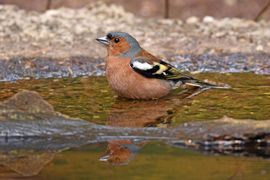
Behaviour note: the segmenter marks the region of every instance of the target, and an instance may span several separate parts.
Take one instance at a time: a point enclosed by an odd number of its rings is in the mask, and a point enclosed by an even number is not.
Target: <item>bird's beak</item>
[[[107,45],[109,45],[109,42],[106,36],[102,37],[95,39],[102,44]]]

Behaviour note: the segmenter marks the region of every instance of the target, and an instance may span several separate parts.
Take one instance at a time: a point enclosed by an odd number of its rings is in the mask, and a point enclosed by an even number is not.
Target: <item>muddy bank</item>
[[[0,26],[0,61],[1,67],[0,80],[14,80],[27,77],[32,77],[36,78],[45,77],[55,77],[89,75],[99,75],[103,73],[104,59],[106,52],[99,44],[95,42],[95,38],[105,34],[110,31],[123,31],[128,32],[134,36],[141,44],[144,48],[157,55],[161,58],[166,59],[179,67],[189,71],[234,72],[243,72],[250,71],[261,74],[269,74],[270,65],[269,61],[270,45],[269,41],[270,37],[270,33],[269,29],[270,25],[269,21],[261,21],[257,23],[249,20],[244,20],[232,18],[216,19],[209,17],[205,17],[201,19],[194,17],[187,18],[185,21],[174,19],[165,20],[163,19],[144,19],[125,11],[122,7],[113,5],[106,5],[102,3],[97,3],[88,7],[76,10],[64,8],[49,11],[42,13],[22,10],[12,6],[0,6],[0,13],[1,17]]]

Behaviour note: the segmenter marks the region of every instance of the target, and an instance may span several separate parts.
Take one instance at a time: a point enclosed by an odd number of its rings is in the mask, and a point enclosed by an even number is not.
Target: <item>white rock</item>
[[[263,51],[264,49],[262,45],[258,45],[256,48],[257,51]]]
[[[188,18],[187,17],[186,22],[188,24],[195,24],[199,22],[199,18],[194,16],[192,16]]]
[[[210,23],[214,22],[215,18],[214,20],[214,17],[210,16],[206,16],[203,18],[203,22],[206,23]]]

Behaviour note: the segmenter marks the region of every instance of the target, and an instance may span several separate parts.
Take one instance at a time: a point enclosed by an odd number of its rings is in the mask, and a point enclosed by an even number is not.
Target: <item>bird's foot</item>
[[[191,98],[198,95],[207,90],[212,89],[209,87],[203,87],[205,88],[200,88],[196,91],[190,95],[185,98]]]

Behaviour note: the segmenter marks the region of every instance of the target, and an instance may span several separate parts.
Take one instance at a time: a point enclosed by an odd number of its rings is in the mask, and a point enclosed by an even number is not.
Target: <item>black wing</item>
[[[185,75],[178,69],[167,63],[161,60],[157,61],[150,61],[141,57],[139,57],[131,60],[130,66],[134,69],[133,70],[142,75],[148,78],[154,78],[170,80],[194,79],[192,77]]]

